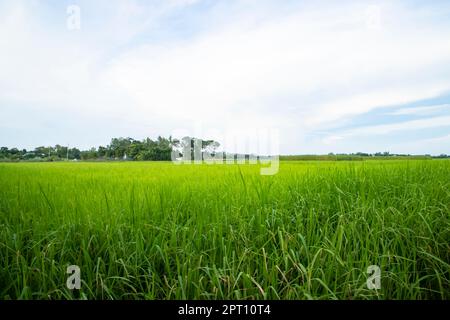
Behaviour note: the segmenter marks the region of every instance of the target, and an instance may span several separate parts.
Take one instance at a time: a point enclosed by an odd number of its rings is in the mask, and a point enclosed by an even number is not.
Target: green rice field
[[[444,160],[366,161],[281,161],[278,175],[260,176],[259,166],[230,164],[218,165],[175,165],[170,162],[36,163],[0,163],[0,299],[450,299],[450,161]],[[68,265],[78,265],[81,271],[81,290],[70,290],[66,285]],[[378,265],[381,271],[381,288],[374,291],[367,287],[369,265]]]

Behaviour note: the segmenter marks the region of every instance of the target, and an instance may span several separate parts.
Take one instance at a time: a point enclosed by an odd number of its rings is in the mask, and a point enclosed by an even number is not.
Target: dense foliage
[[[0,150],[0,159],[16,161],[20,160],[39,161],[77,160],[145,160],[166,161],[171,159],[172,142],[171,138],[159,137],[155,140],[147,138],[142,141],[136,140],[132,138],[113,138],[109,145],[81,151],[77,148],[70,148],[66,146],[57,145],[53,147],[47,147],[41,146],[36,148],[32,151],[22,150],[15,148],[9,149],[3,146]]]

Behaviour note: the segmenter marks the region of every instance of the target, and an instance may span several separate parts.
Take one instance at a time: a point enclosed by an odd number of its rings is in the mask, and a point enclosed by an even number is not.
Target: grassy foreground
[[[169,163],[35,163],[0,164],[0,299],[230,299],[450,299],[450,161],[428,160],[394,161],[360,162],[281,162],[279,174],[272,176],[261,176],[257,165],[176,165]],[[73,264],[80,266],[82,283],[80,292],[66,289],[66,267]],[[368,265],[378,265],[381,269],[381,290],[369,290],[366,285]]]

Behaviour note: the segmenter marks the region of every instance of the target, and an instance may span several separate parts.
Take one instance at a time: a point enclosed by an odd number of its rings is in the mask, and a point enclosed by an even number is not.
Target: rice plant
[[[394,161],[281,162],[279,173],[273,176],[261,176],[257,165],[177,165],[167,162],[69,163],[0,163],[0,299],[450,299],[450,162],[445,160],[392,160]],[[81,290],[70,290],[66,285],[68,265],[78,265],[81,271]],[[367,268],[371,265],[380,266],[381,286],[377,291],[367,288]]]

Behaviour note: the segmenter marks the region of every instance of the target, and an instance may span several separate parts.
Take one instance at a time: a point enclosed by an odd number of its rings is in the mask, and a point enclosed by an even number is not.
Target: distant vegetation
[[[54,146],[40,146],[30,150],[15,148],[0,147],[0,161],[6,162],[15,161],[51,161],[78,160],[103,161],[120,160],[143,161],[170,161],[171,157],[172,147],[180,147],[181,142],[177,139],[167,138],[159,136],[156,140],[148,138],[140,141],[132,138],[113,138],[108,146],[104,146],[94,147],[88,150],[81,150],[75,147],[72,148],[58,144]],[[424,155],[396,154],[392,154],[388,152],[378,152],[374,154],[359,152],[348,154],[336,154],[330,153],[326,155],[281,155],[279,160],[290,160],[294,161],[307,160],[324,160],[328,161],[351,160],[364,160],[375,159],[379,160],[388,159],[420,159],[443,158],[450,158],[450,155],[442,154],[438,156]],[[202,152],[207,151],[214,155],[216,149],[221,144],[213,140],[202,140],[201,145]],[[193,152],[195,138],[191,138],[191,152]]]
[[[57,144],[53,147],[40,146],[31,151],[24,149],[12,148],[2,147],[0,150],[0,161],[51,161],[74,160],[122,160],[151,161],[167,161],[171,160],[172,146],[177,146],[181,143],[178,139],[166,138],[160,136],[155,140],[148,138],[141,141],[130,138],[113,138],[109,145],[96,147],[82,151],[77,148],[71,148]],[[218,144],[212,140],[202,141],[202,151],[214,143]]]
[[[108,146],[101,146],[82,151],[75,147],[71,148],[60,145],[46,147],[42,146],[38,147],[31,151],[25,149],[21,150],[15,148],[9,149],[3,146],[0,150],[0,160],[21,161],[19,160],[38,161],[80,160],[112,160],[117,159],[146,160],[153,160],[157,161],[170,160],[172,138],[159,137],[155,140],[147,138],[142,141],[139,141],[132,138],[113,138]]]
[[[388,152],[379,152],[372,154],[368,153],[364,153],[358,152],[359,153],[343,154],[336,154],[330,153],[326,155],[284,155],[280,156],[280,160],[288,160],[295,161],[308,160],[313,161],[313,160],[336,161],[347,161],[351,160],[355,161],[370,160],[372,159],[377,160],[391,160],[412,159],[423,160],[435,158],[450,158],[450,155],[444,154],[437,156],[433,156],[428,154],[424,155],[398,154],[392,154]]]

